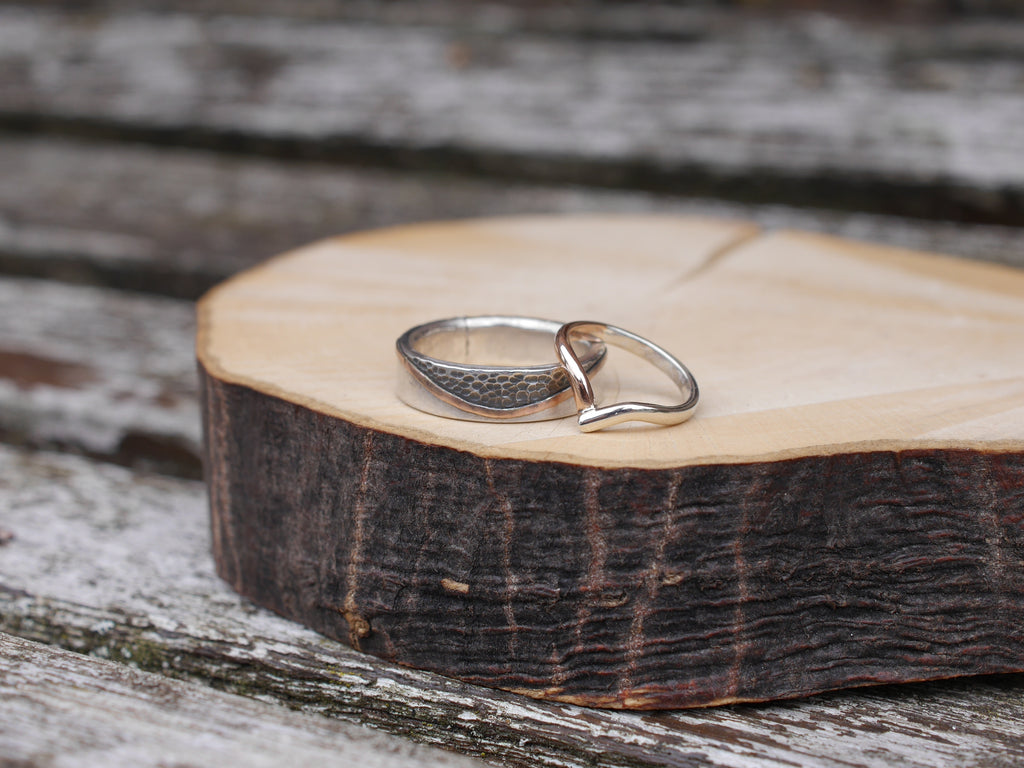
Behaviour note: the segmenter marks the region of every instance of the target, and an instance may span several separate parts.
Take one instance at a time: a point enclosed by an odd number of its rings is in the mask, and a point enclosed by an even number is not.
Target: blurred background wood
[[[613,717],[590,729],[593,713],[569,708],[545,709],[467,687],[455,700],[446,680],[386,667],[350,687],[327,666],[283,663],[307,652],[284,650],[293,629],[229,593],[207,574],[194,597],[203,643],[169,629],[185,610],[166,591],[209,565],[198,474],[198,431],[190,302],[216,281],[292,246],[342,232],[414,220],[545,212],[667,212],[721,215],[1024,266],[1024,23],[1021,4],[1008,0],[911,0],[883,5],[846,2],[534,3],[127,0],[1,2],[0,14],[0,434],[13,458],[0,478],[8,488],[33,461],[42,462],[35,488],[0,508],[0,583],[5,631],[101,655],[105,637],[133,637],[144,627],[161,653],[121,661],[337,716],[514,764],[760,764],[1010,765],[1021,761],[1021,736],[1002,714],[1017,712],[1024,684],[1016,677],[867,692],[788,704],[649,718]],[[112,557],[125,507],[102,500],[100,521],[46,557],[67,579],[44,587],[14,567],[43,518],[15,517],[46,488],[59,531],[87,513],[111,462],[127,465],[126,485],[158,489],[129,509],[156,509],[183,488],[194,500],[166,514],[193,532],[184,540],[194,560],[160,569],[152,587],[132,587],[146,564]],[[110,567],[95,573],[93,560],[72,553],[107,551]],[[71,473],[61,457],[38,449],[82,454]],[[223,632],[222,611],[236,611],[231,630]],[[128,597],[162,609],[127,609]],[[96,584],[88,600],[76,588]]]

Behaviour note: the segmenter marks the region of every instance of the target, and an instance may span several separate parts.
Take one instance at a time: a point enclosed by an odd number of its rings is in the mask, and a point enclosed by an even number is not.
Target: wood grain
[[[1024,716],[1024,675],[978,678],[823,695],[798,701],[652,714],[590,709],[529,699],[398,666],[357,652],[259,608],[234,593],[213,573],[205,489],[201,483],[145,475],[75,457],[0,449],[0,524],[15,535],[0,551],[0,630],[147,670],[282,704],[290,709],[358,721],[386,731],[514,766],[695,766],[840,767],[1012,766],[1024,759],[1024,743],[1018,726]]]
[[[9,7],[0,8],[0,42],[5,53],[0,74],[0,124],[16,130],[107,136],[282,156],[494,175],[501,177],[659,190],[756,202],[780,203],[1014,225],[1020,221],[1024,186],[1019,158],[1024,151],[1018,22],[1002,20],[961,20],[943,25],[892,25],[880,33],[873,25],[799,14],[772,22],[739,16],[694,41],[622,41],[526,34],[459,35],[458,28],[309,21],[283,25],[271,18],[126,14],[89,16]]]
[[[1024,586],[1013,574],[1024,557],[1019,505],[1024,476],[1024,361],[1015,352],[1024,340],[1024,276],[1011,270],[794,234],[755,239],[747,226],[671,219],[551,218],[410,227],[326,241],[236,278],[203,300],[197,349],[203,374],[214,551],[222,577],[257,602],[386,659],[540,697],[608,707],[661,708],[799,696],[845,686],[1016,670],[1024,665],[1018,625],[1024,617]],[[656,338],[687,359],[708,393],[699,417],[684,428],[583,435],[571,423],[483,424],[440,419],[410,410],[391,395],[393,340],[406,326],[444,315],[510,312],[567,318],[597,315]],[[631,370],[618,367],[619,379],[632,385]]]
[[[375,768],[434,766],[469,768],[483,763],[320,717],[296,714],[279,707],[104,661],[0,634],[0,753],[6,766],[99,765],[114,767],[183,765],[211,768],[229,763],[263,767],[305,765],[365,766]]]

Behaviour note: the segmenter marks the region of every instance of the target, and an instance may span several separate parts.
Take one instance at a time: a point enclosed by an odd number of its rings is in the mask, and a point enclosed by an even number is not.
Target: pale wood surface
[[[171,764],[201,768],[240,765],[259,767],[313,765],[382,768],[437,766],[464,768],[484,765],[479,761],[452,755],[324,717],[297,714],[278,706],[149,673],[0,633],[0,760],[5,765],[32,766],[165,766]]]
[[[526,699],[395,666],[354,651],[249,604],[215,576],[210,558],[205,490],[201,483],[142,475],[82,459],[52,454],[28,454],[0,448],[0,525],[14,534],[0,551],[0,630],[177,677],[188,677],[305,712],[339,716],[509,765],[536,766],[878,766],[1014,766],[1024,759],[1024,742],[1019,725],[1024,717],[1024,684],[1020,675],[870,689],[791,702],[652,714],[600,711]],[[208,715],[219,724],[230,716],[214,707]]]
[[[558,460],[601,466],[667,467],[873,450],[937,447],[1021,450],[1024,420],[1024,274],[1006,268],[870,247],[817,236],[781,233],[763,237],[744,224],[669,218],[584,218],[495,220],[383,230],[315,244],[237,277],[208,296],[201,305],[197,356],[216,378],[249,386],[358,424],[488,456]],[[394,397],[393,340],[411,325],[442,317],[494,313],[569,319],[594,318],[626,327],[653,339],[686,360],[702,385],[699,414],[684,427],[581,435],[572,420],[523,424],[477,423],[443,419],[411,410]],[[642,373],[620,356],[609,364],[625,392],[649,393]]]

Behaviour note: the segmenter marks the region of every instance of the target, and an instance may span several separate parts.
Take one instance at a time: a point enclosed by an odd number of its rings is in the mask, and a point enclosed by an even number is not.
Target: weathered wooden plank
[[[200,15],[248,15],[386,24],[448,25],[491,32],[530,31],[611,39],[661,39],[690,40],[704,36],[708,28],[745,14],[758,14],[767,19],[776,14],[794,11],[833,14],[876,21],[925,21],[975,15],[1020,16],[1023,8],[1014,0],[901,0],[867,6],[843,0],[760,0],[756,3],[737,3],[733,0],[703,0],[699,3],[650,2],[627,3],[610,0],[583,3],[537,2],[527,4],[500,0],[467,4],[454,0],[423,3],[418,0],[391,0],[387,3],[322,0],[146,0],[144,9],[155,12]],[[139,0],[36,0],[33,5],[71,9],[80,12],[139,11]],[[1,0],[0,5],[25,5],[25,0]]]
[[[7,7],[0,10],[0,123],[10,127],[125,136],[150,141],[418,168],[457,169],[524,179],[571,181],[772,202],[1015,224],[1024,210],[1024,96],[1018,86],[1022,66],[1018,23],[980,20],[943,25],[878,27],[813,16],[797,16],[769,25],[746,17],[690,44],[566,40],[548,36],[459,34],[454,29],[317,22],[282,24],[272,19],[121,14],[96,17]]]
[[[257,608],[232,593],[212,572],[203,486],[199,483],[140,475],[68,456],[23,453],[0,448],[0,524],[15,535],[0,551],[0,629],[24,637],[114,659],[148,670],[203,680],[215,686],[282,703],[296,709],[351,718],[397,733],[513,765],[682,766],[1012,766],[1024,759],[1024,676],[1007,676],[862,691],[775,704],[649,715],[600,711],[529,700],[390,665],[348,649]]]
[[[199,446],[200,442],[193,347],[194,309],[189,302],[32,280],[2,278],[0,285],[0,435],[5,441],[38,447],[59,447],[122,463],[196,477],[200,474]]]
[[[744,218],[768,229],[786,227],[821,231],[913,249],[934,251],[1024,266],[1024,229],[978,224],[959,224],[858,213],[750,205],[646,193],[505,182],[446,174],[412,174],[395,171],[213,155],[206,152],[112,144],[8,137],[0,145],[0,177],[18,180],[18,184],[0,184],[0,272],[94,283],[193,299],[219,280],[275,254],[326,236],[404,222],[496,215],[551,212],[664,213]]]
[[[272,766],[316,765],[385,768],[440,766],[463,768],[485,765],[479,761],[444,752],[336,720],[291,712],[277,705],[262,702],[21,639],[0,633],[0,760],[4,765],[31,766],[71,765],[144,766],[188,765],[198,768],[218,768],[223,765]]]

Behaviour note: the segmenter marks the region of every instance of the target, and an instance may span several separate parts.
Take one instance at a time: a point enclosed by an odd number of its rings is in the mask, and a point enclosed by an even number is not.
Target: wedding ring
[[[576,321],[562,326],[556,333],[555,342],[556,353],[569,376],[578,411],[578,425],[583,432],[591,432],[624,422],[637,420],[662,425],[678,424],[690,418],[693,414],[699,399],[699,390],[693,375],[679,360],[659,346],[640,336],[615,326],[593,321]],[[623,402],[601,407],[596,406],[594,390],[585,367],[573,347],[573,340],[596,342],[605,341],[625,349],[643,358],[663,372],[677,385],[684,399],[680,404],[671,406],[640,402]]]
[[[551,359],[552,342],[561,323],[534,318],[496,315],[492,316],[451,318],[416,326],[402,335],[395,343],[399,360],[398,397],[408,405],[431,414],[457,419],[483,421],[496,420],[518,422],[561,418],[575,414],[570,375],[559,362],[543,362]],[[587,338],[577,342],[576,366],[586,375],[595,375],[605,360],[606,348],[603,342]]]

